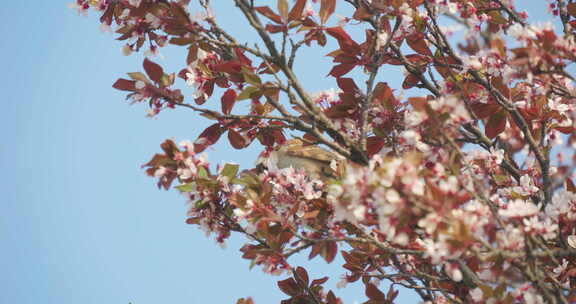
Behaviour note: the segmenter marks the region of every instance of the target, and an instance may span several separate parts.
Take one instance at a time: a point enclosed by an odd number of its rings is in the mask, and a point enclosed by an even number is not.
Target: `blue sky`
[[[36,304],[101,303],[149,304],[156,303],[234,303],[237,298],[251,295],[259,303],[276,303],[285,296],[276,288],[277,277],[266,276],[257,267],[250,270],[238,251],[242,239],[232,239],[224,251],[195,227],[184,224],[187,206],[177,193],[157,190],[153,179],[146,177],[140,166],[159,150],[159,144],[166,138],[193,140],[210,123],[184,110],[168,111],[153,119],[145,118],[145,106],[130,106],[124,99],[125,94],[111,88],[112,83],[126,72],[140,71],[143,58],[139,53],[125,58],[120,51],[122,44],[100,31],[94,14],[87,18],[78,16],[66,6],[68,1],[39,0],[35,1],[8,1],[0,11],[3,67],[0,77],[5,100],[0,123],[3,142],[0,150],[1,188],[4,196],[0,216],[0,267],[0,303]],[[315,57],[331,50],[327,48],[302,59],[299,67],[307,88],[314,91],[335,86],[331,79],[322,77],[329,71],[328,65]],[[222,143],[209,151],[209,158],[213,164],[234,160],[246,168],[252,164],[258,152],[257,145],[245,151],[232,150],[228,145]],[[236,18],[235,11],[216,7],[216,15],[230,31],[247,40],[253,34]],[[340,273],[341,259],[328,266],[318,261],[310,270],[313,277],[332,276],[329,286],[336,285]],[[167,59],[160,61],[168,70],[177,71],[182,65],[179,51],[161,49]],[[349,303],[365,300],[362,289],[334,290]],[[380,75],[394,87],[398,87],[399,77],[388,71]],[[401,303],[416,302],[412,294],[405,294]],[[299,263],[309,265],[303,258]]]

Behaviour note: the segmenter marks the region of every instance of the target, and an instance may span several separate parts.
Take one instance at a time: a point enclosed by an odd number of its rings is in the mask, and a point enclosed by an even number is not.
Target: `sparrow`
[[[302,139],[296,138],[287,141],[283,144],[277,147],[269,153],[268,157],[260,157],[257,162],[257,165],[261,165],[270,171],[292,167],[297,170],[304,170],[311,179],[318,179],[325,181],[336,176],[335,166],[339,157],[334,153],[315,145],[306,144]]]

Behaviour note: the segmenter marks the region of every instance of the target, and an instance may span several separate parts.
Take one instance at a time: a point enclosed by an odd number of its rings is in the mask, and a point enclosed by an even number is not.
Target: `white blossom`
[[[507,204],[505,209],[499,209],[499,215],[505,218],[522,217],[526,217],[531,216],[537,214],[539,209],[534,203],[519,199],[511,201]]]

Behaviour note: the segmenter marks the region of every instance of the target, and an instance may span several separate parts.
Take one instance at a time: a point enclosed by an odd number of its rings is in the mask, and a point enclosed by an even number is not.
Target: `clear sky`
[[[237,298],[252,295],[258,304],[279,302],[284,296],[276,287],[276,281],[282,278],[264,275],[258,267],[250,270],[238,251],[240,239],[232,239],[224,251],[195,227],[184,223],[187,206],[175,191],[166,192],[156,189],[154,180],[145,176],[140,166],[159,150],[159,144],[166,138],[193,140],[210,123],[183,110],[165,112],[155,119],[146,118],[144,105],[129,106],[124,100],[125,94],[111,88],[112,83],[126,72],[141,71],[142,54],[123,57],[120,50],[123,45],[109,34],[101,33],[94,13],[88,18],[80,17],[66,6],[71,0],[37,0],[33,1],[6,1],[0,10],[3,25],[0,29],[2,64],[0,83],[4,97],[0,127],[2,142],[0,150],[0,188],[3,194],[0,213],[0,303],[38,304],[81,304],[234,303]],[[323,77],[329,70],[328,64],[317,61],[317,55],[302,58],[299,70],[308,89],[315,91],[336,86],[331,79]],[[213,164],[231,160],[247,167],[253,163],[258,152],[257,146],[245,151],[232,150],[226,143],[209,150],[209,158]],[[216,15],[230,31],[247,40],[252,34],[233,9],[216,6]],[[340,259],[329,265],[315,262],[310,270],[313,277],[332,276],[329,286],[334,286],[342,273]],[[166,59],[160,62],[170,71],[178,71],[183,61],[178,52],[162,49]],[[349,303],[366,300],[361,289],[334,290]],[[399,87],[400,78],[387,71],[380,76],[394,87]],[[404,294],[401,303],[417,302],[412,294]],[[544,14],[543,0],[535,13]],[[219,6],[230,5],[229,1],[217,0]],[[334,48],[326,48],[315,54],[325,54]]]

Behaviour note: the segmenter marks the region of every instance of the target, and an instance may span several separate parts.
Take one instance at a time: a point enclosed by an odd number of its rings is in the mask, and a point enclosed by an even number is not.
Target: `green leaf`
[[[169,74],[164,74],[161,78],[161,85],[165,87],[173,85],[175,79],[175,75],[173,74],[167,75]]]
[[[244,67],[242,68],[242,72],[244,76],[244,80],[250,84],[257,87],[261,85],[262,82],[261,81],[260,77],[259,77],[250,70]]]
[[[252,86],[248,86],[250,87],[246,87],[237,97],[236,100],[242,100],[249,99],[251,98],[253,93],[255,93],[259,91],[259,88]]]
[[[142,81],[146,83],[150,83],[150,81],[143,73],[137,72],[129,72],[131,73],[127,73],[129,77],[133,79],[134,80],[138,81]]]
[[[199,167],[198,172],[198,176],[202,178],[206,178],[208,177],[208,173],[206,169],[203,167]]]
[[[194,208],[198,209],[202,207],[205,203],[206,202],[202,199],[200,199],[194,203]]]
[[[239,170],[239,165],[237,164],[226,163],[220,173],[221,176],[225,176],[231,179],[231,178],[235,177]]]
[[[195,183],[186,183],[188,184],[184,184],[176,186],[175,188],[182,192],[191,192],[195,190]]]

